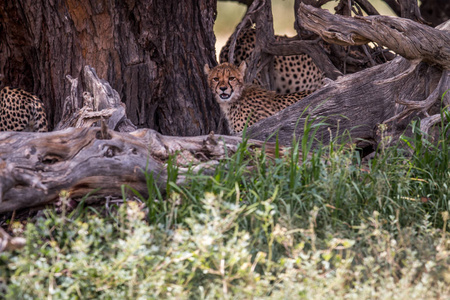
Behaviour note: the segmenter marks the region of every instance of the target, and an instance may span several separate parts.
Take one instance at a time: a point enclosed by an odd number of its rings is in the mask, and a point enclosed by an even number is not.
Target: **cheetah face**
[[[245,62],[242,62],[240,66],[238,67],[228,63],[223,63],[217,66],[212,69],[210,69],[208,65],[205,65],[205,72],[208,76],[208,83],[212,90],[219,104],[228,104],[233,102],[237,100],[240,96],[244,86],[244,77],[246,66]]]

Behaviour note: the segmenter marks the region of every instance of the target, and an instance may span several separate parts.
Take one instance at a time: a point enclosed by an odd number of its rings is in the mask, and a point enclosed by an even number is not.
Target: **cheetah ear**
[[[245,73],[247,66],[245,61],[242,61],[239,66],[240,67],[238,67],[241,74],[245,75]]]
[[[210,69],[209,65],[207,64],[205,64],[204,67],[204,71],[206,75],[209,75]]]

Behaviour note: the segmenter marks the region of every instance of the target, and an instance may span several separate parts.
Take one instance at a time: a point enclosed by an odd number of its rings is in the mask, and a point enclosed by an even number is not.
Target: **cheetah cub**
[[[304,91],[288,94],[280,95],[256,85],[248,84],[244,84],[244,76],[246,68],[245,62],[242,62],[238,67],[229,63],[223,63],[211,69],[206,64],[204,70],[208,77],[208,83],[212,90],[218,103],[228,122],[232,133],[242,132],[248,118],[248,126],[268,117],[285,108],[293,104],[312,93],[312,91]]]

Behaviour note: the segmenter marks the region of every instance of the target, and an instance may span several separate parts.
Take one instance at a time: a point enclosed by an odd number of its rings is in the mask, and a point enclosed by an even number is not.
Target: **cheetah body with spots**
[[[4,87],[0,92],[0,131],[27,131],[44,132],[48,131],[48,125],[43,103],[38,97],[19,88]]]
[[[306,91],[313,91],[318,89],[323,86],[325,77],[323,73],[314,63],[311,57],[305,53],[301,55],[285,56],[274,56],[274,67],[273,78],[274,90],[280,94],[288,94],[293,92]],[[234,55],[234,64],[239,65],[242,61],[246,61],[252,53],[255,46],[256,30],[250,26],[242,29],[236,41],[236,45]],[[227,62],[231,40],[229,39],[221,51],[219,57],[220,63]],[[276,39],[281,40],[288,38],[283,36],[276,36]]]
[[[277,112],[295,103],[310,94],[312,91],[305,91],[283,95],[277,94],[273,91],[267,90],[259,86],[244,83],[244,77],[246,66],[245,62],[242,62],[239,67],[228,63],[223,63],[211,69],[205,64],[205,72],[208,76],[208,83],[212,90],[218,103],[227,120],[232,133],[240,132],[244,129],[245,123],[249,126],[276,113]]]

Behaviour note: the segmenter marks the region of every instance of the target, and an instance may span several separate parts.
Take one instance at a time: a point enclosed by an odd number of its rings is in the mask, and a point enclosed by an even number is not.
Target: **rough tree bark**
[[[176,135],[195,135],[224,130],[219,122],[219,108],[212,97],[203,74],[203,64],[215,62],[215,41],[213,27],[216,10],[216,0],[156,1],[134,0],[106,1],[72,0],[60,1],[32,0],[16,1],[0,1],[0,73],[4,77],[2,85],[18,86],[41,96],[47,108],[50,122],[53,126],[60,121],[65,97],[69,95],[71,85],[64,77],[82,78],[84,65],[89,65],[96,69],[99,76],[109,82],[126,105],[129,119],[139,127],[149,127],[165,134]]]

